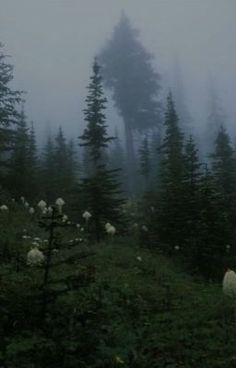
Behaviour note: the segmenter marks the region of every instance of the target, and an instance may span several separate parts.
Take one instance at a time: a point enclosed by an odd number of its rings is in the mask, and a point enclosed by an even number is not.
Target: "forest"
[[[179,92],[169,90],[163,99],[163,81],[153,64],[153,57],[142,44],[127,15],[123,12],[109,39],[93,60],[85,101],[83,131],[78,137],[67,138],[66,124],[48,135],[44,142],[40,145],[34,124],[27,116],[25,105],[28,96],[24,91],[13,89],[14,69],[2,44],[0,50],[0,292],[0,368],[104,368],[119,367],[142,368],[224,368],[236,366],[235,344],[236,340],[236,259],[236,155],[233,137],[228,131],[216,93],[212,92],[204,137],[198,137],[191,125],[191,116]],[[111,98],[124,126],[124,139],[118,128],[111,135],[107,116],[108,94]]]

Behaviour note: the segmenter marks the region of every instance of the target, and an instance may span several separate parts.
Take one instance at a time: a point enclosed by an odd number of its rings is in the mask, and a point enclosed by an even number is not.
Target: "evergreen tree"
[[[192,136],[190,136],[184,147],[184,171],[183,194],[182,201],[184,222],[185,222],[183,230],[183,240],[182,245],[184,254],[188,257],[189,261],[192,262],[196,249],[193,249],[199,246],[200,219],[200,208],[199,204],[200,198],[200,184],[202,175],[201,168],[201,163],[199,162],[198,151]]]
[[[186,103],[186,96],[185,89],[182,72],[180,63],[178,57],[175,57],[174,64],[174,76],[173,95],[175,100],[177,115],[178,113],[179,119],[180,128],[187,136],[193,130],[192,121],[192,119]]]
[[[215,141],[220,128],[220,127],[224,125],[226,117],[223,109],[221,103],[220,99],[214,86],[212,81],[210,81],[209,95],[208,104],[208,111],[206,124],[205,135],[205,148],[204,146],[205,155],[208,157],[214,150]]]
[[[89,158],[93,169],[91,175],[83,180],[81,186],[81,190],[83,194],[84,204],[84,209],[90,211],[93,217],[94,230],[97,242],[99,241],[104,230],[104,226],[107,221],[117,223],[119,219],[121,201],[119,197],[119,186],[116,180],[116,174],[117,170],[111,170],[107,169],[107,165],[104,161],[104,156],[109,143],[113,138],[108,136],[104,113],[106,100],[103,94],[102,79],[100,73],[100,68],[95,58],[93,66],[93,74],[88,88],[89,92],[86,99],[87,107],[85,110],[85,120],[87,124],[83,134],[80,138],[82,141],[81,145],[88,148]]]
[[[229,242],[228,235],[229,237],[227,214],[224,207],[223,198],[217,187],[217,183],[212,175],[206,166],[204,175],[202,177],[200,184],[200,198],[199,202],[200,212],[200,225],[197,246],[193,248],[192,258],[194,261],[195,269],[207,278],[216,278],[221,279],[226,266],[225,262],[226,258],[226,247]]]
[[[55,190],[55,194],[56,198],[59,196],[65,197],[66,193],[70,192],[71,186],[70,179],[71,179],[69,171],[69,156],[67,144],[64,134],[61,127],[60,127],[58,132],[55,138],[54,153],[55,175],[56,186]]]
[[[38,179],[39,179],[38,174],[39,166],[36,141],[34,126],[32,121],[31,126],[31,128],[30,126],[28,141],[29,139],[28,150],[28,170],[29,174],[30,198],[28,197],[30,199],[34,199],[39,197],[39,193],[38,192],[39,188],[39,184]]]
[[[212,161],[212,170],[217,186],[218,190],[221,194],[223,203],[224,211],[227,217],[228,226],[227,226],[229,234],[227,236],[227,240],[228,244],[231,244],[231,251],[233,251],[233,245],[236,239],[236,230],[235,232],[236,223],[236,160],[234,151],[231,144],[229,136],[225,128],[221,126],[218,133],[215,143],[215,152],[211,155]],[[234,253],[236,250],[234,248]]]
[[[111,38],[99,55],[103,68],[103,72],[104,80],[108,88],[112,90],[115,103],[117,108],[123,119],[125,127],[125,131],[127,158],[127,163],[129,174],[129,181],[130,191],[132,191],[135,178],[136,167],[134,140],[134,130],[145,130],[157,125],[160,121],[160,104],[158,100],[160,88],[160,79],[159,74],[155,72],[152,66],[152,55],[145,50],[138,38],[138,34],[137,30],[133,29],[127,16],[123,12],[121,18],[115,29]]]
[[[122,189],[122,190],[126,191],[128,190],[127,183],[127,174],[125,164],[125,157],[123,148],[118,134],[117,129],[114,136],[115,138],[111,143],[111,148],[109,154],[109,166],[111,169],[115,169],[119,168],[119,170],[117,173],[117,178],[120,183],[121,183]]]
[[[31,192],[30,183],[29,160],[29,139],[28,130],[25,113],[23,109],[22,109],[15,134],[13,147],[11,156],[9,162],[9,172],[6,180],[11,193],[16,197],[24,196],[29,198]]]
[[[149,144],[148,137],[146,134],[145,137],[143,139],[141,146],[139,150],[139,163],[140,169],[139,171],[140,173],[143,177],[145,182],[144,187],[146,191],[149,188],[151,171],[151,154]]]
[[[8,155],[5,155],[13,148],[13,142],[15,131],[15,127],[19,120],[19,113],[17,108],[21,102],[21,97],[22,93],[20,91],[12,90],[10,84],[13,78],[13,66],[7,63],[6,58],[2,50],[2,46],[0,43],[0,165],[2,172],[0,173],[1,177],[6,172],[5,168],[7,164]]]
[[[169,94],[167,100],[167,108],[165,118],[165,128],[166,128],[164,140],[161,149],[161,171],[159,197],[159,202],[157,206],[159,209],[159,237],[166,250],[170,252],[173,250],[176,245],[180,246],[183,239],[183,228],[184,224],[182,200],[183,196],[184,168],[183,147],[183,135],[180,130],[178,124],[178,117],[176,113],[175,106],[171,94]]]
[[[56,170],[54,157],[55,151],[54,147],[54,143],[51,137],[49,136],[48,138],[42,154],[41,160],[41,164],[40,173],[41,171],[40,179],[41,195],[46,198],[44,199],[49,203],[54,203],[55,198],[56,182]]]
[[[102,79],[100,72],[100,67],[96,59],[93,65],[93,74],[91,78],[90,77],[91,81],[88,87],[89,93],[86,99],[87,108],[84,110],[85,118],[86,123],[87,121],[87,126],[84,131],[83,135],[79,137],[81,140],[80,146],[87,147],[88,149],[88,153],[91,159],[91,163],[93,164],[93,169],[95,169],[99,163],[103,161],[105,153],[105,149],[110,141],[114,139],[113,137],[108,137],[107,131],[107,127],[105,123],[105,118],[104,111],[107,107],[105,105],[107,101],[103,94]]]

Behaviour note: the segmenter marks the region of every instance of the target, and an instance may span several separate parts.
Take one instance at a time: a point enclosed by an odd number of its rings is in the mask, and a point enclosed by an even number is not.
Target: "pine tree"
[[[109,166],[111,169],[115,169],[119,168],[119,170],[117,173],[117,178],[121,185],[123,191],[128,191],[127,182],[127,174],[125,164],[125,157],[123,147],[120,140],[117,129],[114,136],[115,138],[111,143],[111,147],[109,153]]]
[[[25,113],[23,107],[22,109],[15,134],[14,142],[11,156],[9,162],[9,172],[6,179],[8,186],[12,195],[18,198],[22,196],[29,198],[30,193],[31,189],[30,187],[29,166],[29,139],[28,130]]]
[[[133,29],[127,16],[123,12],[119,22],[115,28],[111,38],[99,55],[99,59],[102,63],[104,80],[108,88],[112,90],[114,99],[116,106],[124,121],[127,158],[127,166],[129,174],[129,188],[132,192],[135,179],[136,165],[136,161],[134,143],[134,130],[145,130],[157,125],[161,120],[161,112],[159,99],[160,83],[160,79],[159,74],[155,72],[152,66],[152,55],[145,50],[138,38],[138,34],[137,30]]]
[[[198,151],[192,136],[190,136],[184,147],[184,172],[183,191],[183,195],[182,199],[184,223],[183,234],[182,250],[189,260],[191,264],[191,262],[196,250],[195,248],[199,246],[200,219],[200,208],[199,204],[200,198],[200,184],[202,176],[201,163],[199,162]]]
[[[82,181],[81,188],[83,195],[85,210],[89,210],[93,217],[94,232],[97,242],[101,239],[105,223],[109,221],[115,223],[119,222],[121,201],[119,197],[119,186],[116,180],[116,170],[111,170],[107,169],[107,165],[104,161],[107,146],[114,138],[108,136],[104,113],[106,100],[103,93],[102,80],[100,73],[100,67],[95,59],[93,66],[93,74],[88,88],[89,92],[86,99],[87,107],[85,110],[85,119],[87,126],[84,131],[83,135],[79,137],[82,141],[81,145],[88,148],[90,163],[93,169],[90,175]]]
[[[13,66],[7,63],[6,58],[2,50],[2,46],[0,43],[0,109],[0,167],[2,171],[0,174],[2,177],[6,172],[5,167],[7,166],[8,152],[12,150],[15,131],[15,127],[19,120],[19,116],[18,107],[22,100],[21,98],[22,94],[20,91],[12,90],[10,84],[13,78]]]
[[[224,207],[223,198],[217,187],[217,184],[213,176],[206,167],[205,172],[201,179],[200,186],[200,197],[199,201],[200,215],[200,223],[198,239],[198,244],[194,247],[192,255],[193,264],[196,270],[202,274],[205,278],[216,278],[221,279],[225,268],[227,266],[225,262],[226,258],[226,247],[229,242],[228,235],[229,237],[227,214]]]
[[[55,138],[54,153],[55,174],[55,178],[56,184],[55,193],[56,197],[60,196],[66,198],[67,194],[71,192],[71,190],[75,183],[74,182],[75,176],[73,164],[73,159],[72,154],[71,147],[68,146],[67,142],[61,127],[60,126],[58,133]]]
[[[215,152],[211,155],[212,163],[212,172],[214,176],[217,186],[218,190],[221,194],[223,198],[223,203],[224,211],[227,217],[228,227],[228,233],[227,238],[228,244],[231,244],[231,253],[232,251],[236,252],[236,249],[232,249],[236,239],[236,230],[235,232],[236,223],[236,160],[234,151],[231,144],[229,136],[225,128],[221,126],[217,135],[215,143]]]
[[[91,78],[90,77],[91,81],[88,87],[89,93],[86,99],[87,108],[84,110],[85,118],[86,123],[87,121],[87,126],[84,131],[83,135],[79,137],[82,142],[79,146],[87,147],[89,156],[90,156],[93,166],[94,170],[98,164],[104,159],[105,149],[110,141],[115,138],[108,137],[107,131],[107,127],[105,123],[105,118],[104,111],[107,107],[105,105],[107,101],[103,94],[102,79],[100,72],[100,67],[96,59],[93,65],[93,74]]]
[[[29,179],[30,195],[29,199],[34,199],[39,198],[39,192],[38,194],[39,188],[39,179],[38,174],[39,166],[36,141],[34,126],[32,121],[31,126],[31,128],[30,126],[28,141],[29,139],[28,148],[28,165]]]
[[[208,111],[206,124],[205,135],[205,148],[204,146],[205,155],[208,156],[213,152],[216,139],[221,126],[223,126],[225,122],[226,117],[219,97],[215,88],[212,81],[210,81],[209,95],[208,106]]]
[[[140,174],[143,176],[145,182],[144,185],[145,190],[151,189],[149,187],[150,182],[151,170],[151,154],[149,144],[148,137],[146,134],[145,137],[143,139],[141,146],[139,150],[139,164],[140,168],[139,170]]]
[[[55,198],[55,192],[57,183],[56,182],[56,170],[54,157],[55,151],[54,147],[54,143],[51,137],[49,136],[48,138],[42,154],[41,160],[40,175],[40,190],[42,197],[44,197],[48,204],[49,203],[54,203]]]
[[[165,128],[166,128],[164,140],[161,149],[161,170],[160,179],[159,202],[157,206],[159,209],[159,237],[167,252],[171,252],[176,245],[180,246],[183,239],[183,228],[184,224],[182,200],[183,196],[184,168],[183,145],[183,135],[180,130],[178,124],[178,119],[171,93],[167,97],[167,108],[165,118]]]

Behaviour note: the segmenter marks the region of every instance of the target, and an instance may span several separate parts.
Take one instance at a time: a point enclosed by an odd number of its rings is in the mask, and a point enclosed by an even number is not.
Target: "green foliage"
[[[143,177],[145,181],[144,190],[148,190],[149,189],[150,179],[152,169],[151,164],[151,153],[149,145],[148,136],[146,135],[143,139],[141,146],[139,150],[139,164],[140,168],[139,171],[140,173]]]
[[[88,155],[88,163],[91,167],[88,177],[84,178],[80,186],[81,195],[84,205],[84,210],[89,210],[92,215],[93,231],[98,242],[101,238],[104,231],[104,226],[106,222],[111,222],[116,225],[119,224],[121,217],[120,207],[122,203],[120,196],[119,184],[117,181],[117,175],[118,169],[113,170],[108,169],[104,159],[109,142],[115,138],[109,137],[107,133],[107,127],[105,123],[105,115],[104,113],[106,100],[103,95],[102,80],[100,73],[100,67],[95,59],[93,67],[93,74],[89,87],[89,94],[86,100],[87,104],[85,111],[85,121],[87,121],[87,126],[84,131],[84,134],[79,138],[83,141],[82,146],[86,146]]]
[[[40,179],[40,190],[41,194],[49,203],[53,203],[57,197],[63,197],[67,202],[71,203],[73,200],[71,193],[73,192],[78,180],[78,165],[76,161],[76,155],[73,141],[67,142],[61,127],[60,127],[55,139],[48,137],[41,159],[40,172],[41,172]]]
[[[30,132],[28,127],[26,118],[24,110],[22,109],[19,119],[13,142],[12,150],[11,155],[9,160],[9,164],[8,173],[5,182],[8,188],[12,194],[15,198],[19,198],[23,195],[29,199],[35,199],[37,192],[38,185],[37,180],[37,167],[38,169],[37,156],[36,145],[33,126],[31,127]]]
[[[22,92],[14,90],[10,87],[10,83],[13,78],[13,66],[7,63],[7,58],[4,54],[2,50],[2,46],[0,43],[0,102],[1,100],[0,109],[0,156],[1,176],[4,176],[7,163],[7,154],[12,148],[12,144],[14,136],[14,129],[18,122],[19,114],[17,107],[22,102],[21,98]]]
[[[91,82],[88,87],[89,93],[86,99],[87,108],[84,110],[85,116],[85,121],[87,122],[87,126],[84,131],[83,135],[78,138],[83,142],[79,144],[88,148],[90,160],[92,161],[90,162],[93,166],[93,170],[99,162],[104,159],[104,150],[108,145],[109,142],[115,138],[108,137],[107,132],[107,127],[105,123],[105,118],[104,111],[106,108],[105,104],[107,101],[103,94],[102,79],[100,72],[100,67],[95,58],[93,66],[93,74],[91,77]]]
[[[178,126],[178,117],[175,110],[175,106],[171,94],[169,94],[167,100],[167,108],[165,118],[165,125],[166,129],[163,144],[161,150],[162,152],[161,161],[160,185],[158,206],[159,210],[159,216],[158,220],[159,224],[159,234],[161,242],[165,245],[166,251],[171,252],[174,248],[175,245],[180,245],[183,238],[182,235],[182,230],[184,225],[182,201],[183,193],[184,169],[183,146],[183,135]]]
[[[138,32],[131,27],[128,17],[123,12],[119,22],[115,28],[111,38],[99,55],[103,68],[103,74],[106,85],[112,90],[115,103],[125,122],[131,129],[146,129],[155,126],[160,118],[159,114],[160,105],[157,101],[157,97],[160,87],[159,83],[160,79],[159,74],[156,73],[151,65],[152,55],[147,52],[138,39]]]

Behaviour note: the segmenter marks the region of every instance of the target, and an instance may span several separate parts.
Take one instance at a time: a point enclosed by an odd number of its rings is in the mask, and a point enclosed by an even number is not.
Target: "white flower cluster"
[[[110,223],[106,223],[105,225],[105,229],[108,234],[112,236],[114,236],[116,232],[116,228],[112,225]]]
[[[232,270],[229,269],[225,274],[223,280],[223,290],[224,294],[225,294],[231,297],[236,297],[236,273]]]
[[[27,264],[31,266],[37,266],[43,264],[44,260],[45,260],[45,256],[44,255],[38,248],[39,245],[35,242],[31,244],[33,244],[34,245],[28,253],[27,256]]]
[[[85,220],[87,223],[89,220],[92,216],[90,212],[89,211],[85,211],[82,216]]]

